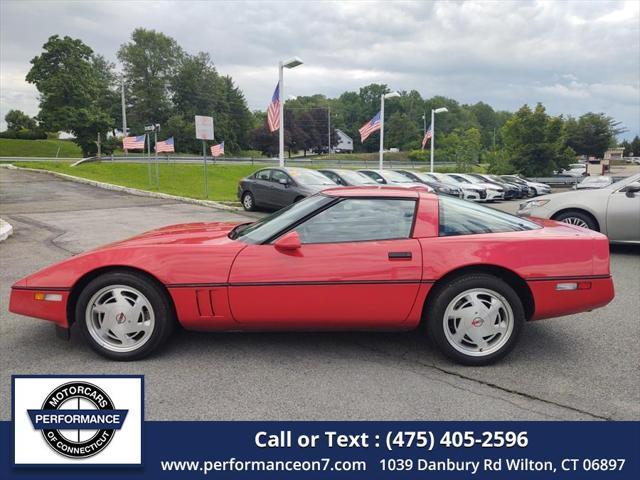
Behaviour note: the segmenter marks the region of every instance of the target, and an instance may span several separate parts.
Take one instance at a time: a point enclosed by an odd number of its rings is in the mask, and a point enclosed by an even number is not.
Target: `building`
[[[604,159],[607,160],[622,160],[623,158],[624,152],[624,148],[611,148],[606,151],[604,155]]]
[[[337,142],[333,149],[335,153],[347,152],[348,153],[353,152],[354,147],[353,146],[353,139],[349,136],[343,131],[339,129],[334,129],[337,136]]]

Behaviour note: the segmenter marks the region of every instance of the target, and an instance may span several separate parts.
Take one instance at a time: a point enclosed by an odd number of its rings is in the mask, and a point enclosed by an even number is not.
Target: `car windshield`
[[[413,172],[414,175],[423,181],[428,182],[432,182],[436,181],[436,180],[427,174],[420,172]]]
[[[350,185],[379,185],[376,181],[365,175],[361,173],[355,171],[347,170],[335,170],[334,172],[347,181]]]
[[[411,179],[399,173],[393,171],[387,170],[386,169],[382,175],[387,179],[394,183],[414,183]]]
[[[336,185],[333,181],[322,174],[313,170],[306,169],[302,168],[287,168],[286,170],[289,175],[293,178],[296,183],[303,185]]]
[[[317,194],[290,205],[256,222],[246,225],[240,225],[233,229],[229,234],[229,238],[241,240],[248,243],[256,244],[263,243],[292,224],[300,220],[313,212],[319,208],[332,202],[334,198],[321,194]]]
[[[451,178],[455,181],[459,183],[476,183],[480,181],[474,182],[473,182],[466,178],[457,175],[456,176],[452,176],[448,177]]]

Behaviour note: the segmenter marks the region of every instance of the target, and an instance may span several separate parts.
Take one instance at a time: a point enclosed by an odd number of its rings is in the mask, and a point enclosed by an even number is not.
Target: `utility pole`
[[[423,120],[423,136],[426,135],[427,128],[426,125],[426,110],[423,114],[422,118]]]
[[[102,133],[98,132],[97,143],[97,155],[99,159],[101,156],[101,134]]]

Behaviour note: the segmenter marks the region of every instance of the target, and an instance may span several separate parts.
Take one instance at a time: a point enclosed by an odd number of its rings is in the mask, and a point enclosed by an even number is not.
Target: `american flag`
[[[216,157],[224,155],[225,151],[224,150],[224,141],[219,144],[211,146],[211,153],[213,157]]]
[[[133,150],[140,149],[144,150],[145,145],[145,141],[146,135],[139,136],[132,136],[123,138],[123,150]]]
[[[432,129],[431,124],[425,133],[422,142],[422,149],[423,151],[425,147],[428,141],[428,140],[432,138]]]
[[[174,141],[173,137],[171,137],[163,141],[160,141],[156,143],[155,149],[157,153],[173,153],[175,152],[174,147]]]
[[[271,102],[268,107],[267,112],[268,126],[270,131],[273,132],[279,129],[280,125],[280,117],[279,113],[280,109],[279,84],[278,83],[273,94]]]
[[[378,112],[373,118],[359,129],[359,132],[361,136],[361,142],[363,142],[368,138],[370,134],[381,129],[381,123],[380,112]]]

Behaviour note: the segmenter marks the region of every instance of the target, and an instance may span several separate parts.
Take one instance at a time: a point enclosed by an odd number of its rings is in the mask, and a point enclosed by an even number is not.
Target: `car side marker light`
[[[60,294],[54,294],[48,293],[38,292],[34,294],[34,299],[38,301],[52,301],[57,302],[62,301],[62,295]]]
[[[587,290],[591,289],[591,282],[570,282],[568,283],[560,283],[556,284],[556,290],[559,291],[582,290]]]

